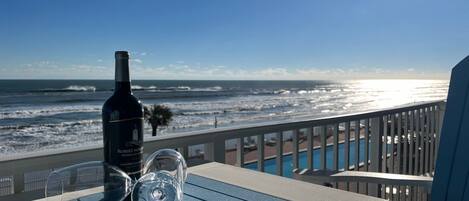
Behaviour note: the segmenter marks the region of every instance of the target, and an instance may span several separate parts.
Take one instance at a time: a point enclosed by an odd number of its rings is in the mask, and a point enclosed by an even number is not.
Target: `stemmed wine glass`
[[[183,185],[187,176],[187,165],[182,155],[178,152],[172,149],[161,149],[149,156],[144,166],[143,172],[144,176],[137,180],[132,191],[132,201],[147,201],[151,200],[156,201],[181,201],[183,196]]]
[[[49,174],[46,184],[45,193],[46,200],[61,201],[69,200],[92,201],[117,201],[128,200],[128,195],[134,201],[181,201],[183,194],[182,190],[187,174],[186,172],[187,168],[186,162],[180,153],[171,149],[162,149],[150,155],[146,161],[143,170],[143,176],[136,181],[131,179],[127,174],[118,168],[101,161],[93,161],[74,165],[62,168],[54,171]]]
[[[134,181],[123,171],[116,167],[100,161],[90,161],[92,162],[81,163],[56,170],[50,173],[47,180],[45,190],[45,195],[48,199],[46,200],[58,200],[62,201],[69,200],[115,200],[117,201],[122,200],[131,192]]]

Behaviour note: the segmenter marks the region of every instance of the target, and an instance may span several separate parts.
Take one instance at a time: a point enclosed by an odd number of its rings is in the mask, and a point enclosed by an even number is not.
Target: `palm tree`
[[[146,120],[152,127],[152,136],[156,136],[158,126],[167,126],[172,119],[173,114],[170,109],[169,107],[162,105],[158,105],[154,104],[154,105],[144,107],[144,116]]]

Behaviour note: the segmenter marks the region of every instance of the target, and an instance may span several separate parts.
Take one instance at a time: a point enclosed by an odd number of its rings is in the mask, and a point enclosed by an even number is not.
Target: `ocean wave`
[[[58,106],[38,108],[29,108],[25,107],[17,110],[15,110],[11,108],[10,109],[6,111],[1,111],[0,109],[0,119],[18,119],[31,118],[41,116],[49,116],[63,113],[84,112],[97,112],[101,111],[101,108],[96,106],[84,105],[81,105],[77,106]]]
[[[70,85],[70,86],[63,88],[59,89],[49,88],[37,90],[40,92],[94,92],[96,91],[96,87],[95,86],[83,85],[85,86],[77,85]]]
[[[6,126],[0,127],[0,145],[3,149],[0,148],[0,154],[9,154],[59,148],[72,147],[88,144],[96,144],[102,142],[102,133],[100,136],[100,132],[102,128],[100,120],[82,120],[84,121],[64,122],[56,124],[32,124],[14,127],[12,126]]]
[[[181,112],[176,114],[181,115],[196,115],[194,116],[201,115],[212,115],[223,114],[227,112],[227,110],[218,110],[214,111],[195,111]]]
[[[283,89],[279,89],[281,90],[274,91],[274,94],[281,94],[284,95],[289,94],[292,92],[289,90]]]
[[[191,87],[187,86],[177,86],[179,87],[176,87],[173,89],[185,91],[190,91],[191,89]]]
[[[131,88],[133,90],[144,90],[145,88],[139,85],[132,85]]]
[[[199,88],[195,88],[190,91],[222,91],[223,89],[223,88],[219,86],[215,86],[213,87]]]
[[[209,92],[214,91],[212,92],[221,91],[224,89],[220,86],[217,86],[201,88],[192,88],[188,86],[165,87],[158,87],[153,85],[146,87],[147,86],[133,85],[130,87],[135,91],[141,91],[160,92],[172,92],[189,91],[193,91],[198,92],[205,91]]]

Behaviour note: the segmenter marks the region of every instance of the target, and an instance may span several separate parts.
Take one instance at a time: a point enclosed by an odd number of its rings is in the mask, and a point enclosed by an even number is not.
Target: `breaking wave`
[[[223,90],[223,88],[219,86],[208,87],[202,88],[192,88],[188,86],[167,87],[158,87],[153,85],[146,87],[147,86],[133,85],[130,87],[135,91],[141,91],[160,92],[170,92],[177,91],[198,91],[196,92],[203,91],[212,91],[214,92]]]
[[[71,85],[69,86],[64,88],[58,89],[48,88],[39,90],[37,91],[44,92],[94,92],[96,91],[96,87],[95,86],[91,86],[85,85],[86,86],[76,85]]]

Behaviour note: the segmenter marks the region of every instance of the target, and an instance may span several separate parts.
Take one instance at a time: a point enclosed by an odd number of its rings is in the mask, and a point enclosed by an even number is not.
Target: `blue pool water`
[[[292,177],[292,169],[293,171],[292,162],[292,154],[283,157],[283,176],[288,177]],[[264,160],[264,168],[266,173],[276,174],[276,165],[275,158]],[[326,151],[326,169],[333,169],[333,146],[327,146]],[[344,168],[344,143],[340,143],[338,148],[339,152],[339,156],[338,161],[339,169]],[[315,149],[313,152],[313,168],[319,168],[320,162],[320,149]],[[355,163],[355,155],[354,157],[355,149],[355,141],[350,141],[349,164],[352,165]],[[299,168],[307,168],[307,156],[305,151],[299,154]],[[359,162],[364,162],[365,154],[364,148],[365,144],[365,140],[361,138],[360,142],[359,157]],[[253,162],[255,163],[246,164],[245,167],[246,168],[254,170],[257,170],[257,162]]]

